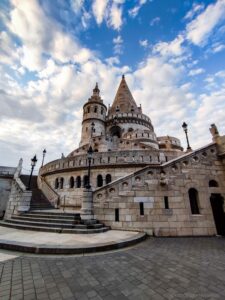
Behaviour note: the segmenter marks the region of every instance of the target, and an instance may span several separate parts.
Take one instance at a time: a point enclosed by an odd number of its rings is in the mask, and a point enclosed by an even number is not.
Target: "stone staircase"
[[[104,232],[109,230],[110,228],[101,223],[97,220],[82,220],[79,213],[71,213],[62,211],[55,209],[45,196],[42,191],[38,189],[37,180],[37,176],[33,176],[31,182],[30,188],[32,192],[32,196],[30,206],[30,211],[12,215],[11,218],[7,218],[0,222],[1,226],[9,227],[17,229],[61,233],[73,233],[78,234],[99,233]],[[29,180],[29,175],[20,175],[20,179],[27,188]]]
[[[57,212],[54,210],[46,211],[39,210],[34,211],[32,210],[29,212],[18,215],[13,215],[11,219],[7,219],[3,221],[0,221],[0,225],[13,228],[25,230],[31,230],[48,232],[65,233],[85,234],[94,233],[99,233],[104,232],[109,230],[110,228],[96,220],[90,220],[89,222],[81,220],[79,213],[73,213]]]
[[[52,205],[45,196],[42,191],[38,188],[37,183],[37,176],[32,176],[30,188],[32,191],[32,196],[30,205],[30,209],[32,210],[39,209],[37,210],[46,209],[52,209],[54,208]],[[29,175],[21,175],[20,178],[26,187],[28,187],[29,177]]]

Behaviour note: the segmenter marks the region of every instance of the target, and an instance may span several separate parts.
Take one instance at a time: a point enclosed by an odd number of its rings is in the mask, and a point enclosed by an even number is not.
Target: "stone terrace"
[[[79,256],[22,256],[18,254],[0,251],[0,274],[1,278],[0,289],[1,300],[30,299],[53,299],[106,300],[140,299],[144,300],[183,299],[209,300],[225,299],[225,238],[150,238],[145,242],[126,250],[99,255]]]

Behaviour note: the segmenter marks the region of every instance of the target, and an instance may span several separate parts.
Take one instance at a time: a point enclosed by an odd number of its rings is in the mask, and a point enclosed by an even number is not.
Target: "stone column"
[[[81,219],[84,220],[92,220],[94,219],[93,204],[93,193],[91,189],[88,189],[84,188],[83,193],[82,205],[81,212]]]

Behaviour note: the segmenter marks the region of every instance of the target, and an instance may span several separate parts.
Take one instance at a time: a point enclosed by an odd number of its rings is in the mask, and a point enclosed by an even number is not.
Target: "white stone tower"
[[[80,147],[85,145],[89,143],[91,138],[96,137],[105,136],[105,121],[107,109],[100,96],[100,91],[98,87],[98,86],[97,82],[96,85],[94,89],[93,90],[93,94],[84,105],[83,108],[82,134],[81,135]]]

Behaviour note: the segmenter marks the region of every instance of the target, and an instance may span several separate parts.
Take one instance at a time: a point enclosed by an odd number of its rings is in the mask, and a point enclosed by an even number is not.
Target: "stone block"
[[[148,203],[153,203],[154,202],[154,198],[152,197],[148,197],[141,196],[137,197],[134,197],[134,202],[136,202],[141,203],[139,202]]]
[[[208,229],[206,228],[193,228],[193,235],[199,236],[204,235],[202,236],[208,235]]]

